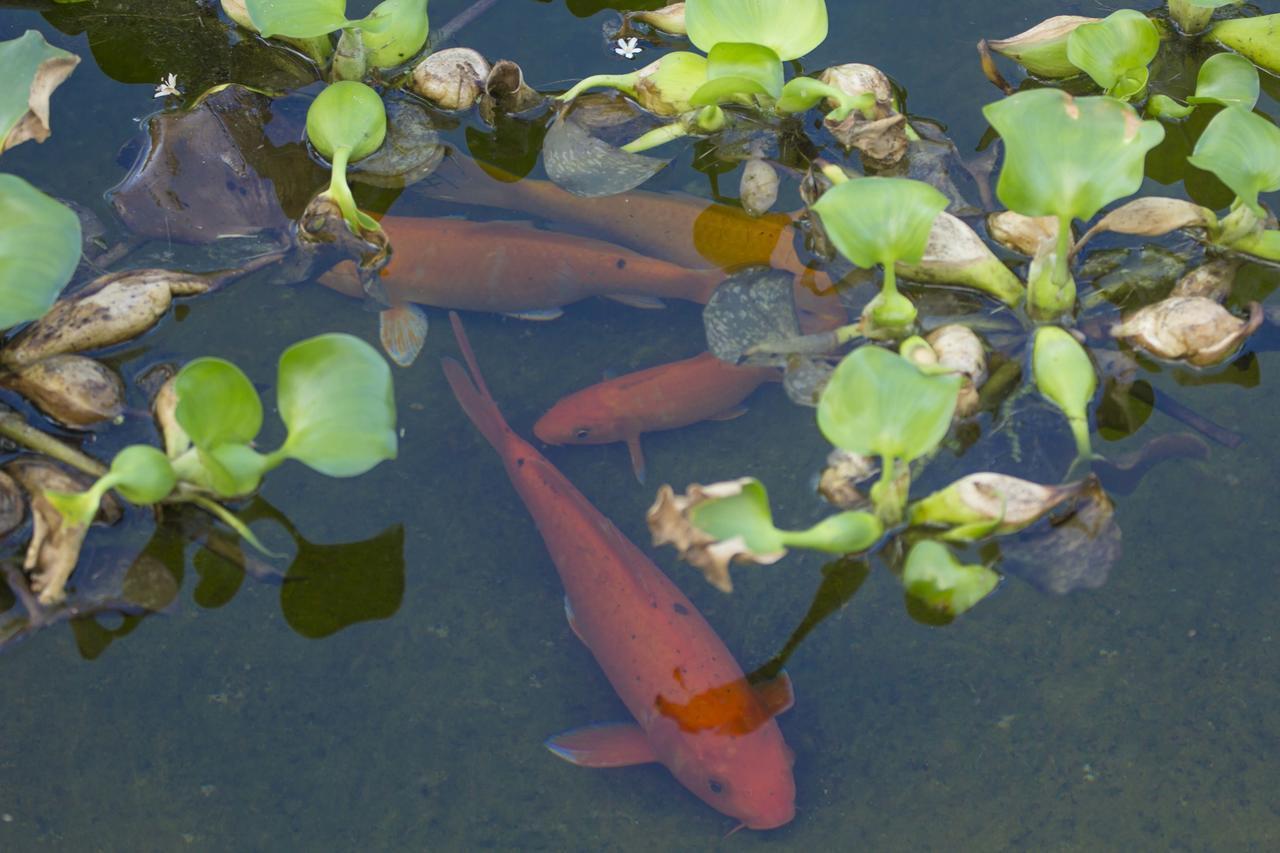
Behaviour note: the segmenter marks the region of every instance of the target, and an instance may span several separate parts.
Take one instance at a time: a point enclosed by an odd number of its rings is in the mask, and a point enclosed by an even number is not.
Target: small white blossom
[[[621,38],[617,40],[617,45],[614,49],[614,52],[628,60],[633,58],[644,49],[638,45],[638,39],[634,37],[629,38]]]
[[[170,73],[156,88],[153,98],[161,98],[169,95],[178,96],[182,94],[177,85],[176,74]]]

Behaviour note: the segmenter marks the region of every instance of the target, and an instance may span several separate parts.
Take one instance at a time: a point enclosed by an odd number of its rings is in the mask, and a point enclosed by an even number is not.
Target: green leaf
[[[907,593],[931,608],[954,616],[965,612],[990,593],[998,585],[999,575],[984,566],[961,564],[943,544],[930,540],[924,540],[915,544],[909,553],[903,571],[902,580]]]
[[[344,149],[349,151],[349,161],[354,162],[374,152],[383,142],[386,132],[386,112],[381,97],[371,87],[356,81],[341,81],[328,86],[317,96],[308,109],[306,123],[307,136],[318,151],[332,161],[337,151]]]
[[[81,253],[81,225],[74,212],[16,176],[0,173],[0,329],[37,319],[49,309],[76,269]]]
[[[177,482],[175,473],[168,457],[160,450],[152,446],[139,444],[126,447],[114,456],[108,475],[114,489],[127,500],[137,505],[149,505],[161,501],[172,492]]]
[[[254,25],[265,38],[278,35],[294,38],[308,38],[325,35],[346,26],[348,22],[345,16],[346,0],[245,0],[245,4]]]
[[[824,0],[686,0],[685,19],[688,36],[695,46],[708,53],[718,44],[726,42],[763,45],[771,49],[784,61],[799,58],[817,47],[826,37],[828,29],[827,11]]]
[[[961,383],[957,375],[927,375],[898,355],[873,345],[864,345],[845,357],[834,371],[819,400],[816,420],[823,434],[835,446],[856,453],[910,461],[929,453],[945,436],[950,425]]]
[[[221,498],[232,498],[248,495],[257,489],[265,472],[276,464],[275,460],[260,454],[247,444],[239,443],[224,443],[207,450],[201,449],[197,451],[200,463],[208,475],[208,483]]]
[[[350,335],[333,333],[307,339],[290,347],[281,355],[278,373],[278,402],[280,414],[289,432],[283,447],[273,455],[295,458],[327,476],[346,477],[362,474],[381,461],[396,457],[395,407],[390,369],[380,354],[365,342]]]
[[[1187,99],[1190,104],[1215,103],[1226,107],[1237,106],[1252,109],[1258,100],[1260,92],[1260,80],[1256,69],[1251,62],[1238,54],[1220,53],[1212,56],[1203,63],[1198,73],[1195,94]]]
[[[221,358],[203,357],[190,362],[181,369],[174,380],[178,400],[174,413],[179,424],[198,448],[207,451],[225,443],[246,444],[256,437],[262,426],[263,412],[261,401],[251,382],[237,366]]]
[[[1156,94],[1149,98],[1146,107],[1146,115],[1153,117],[1175,119],[1183,118],[1189,115],[1194,111],[1194,107],[1181,104],[1171,97],[1161,94]]]
[[[1266,214],[1258,200],[1259,193],[1280,190],[1280,129],[1265,118],[1242,106],[1233,106],[1225,109],[1211,120],[1200,137],[1188,162],[1195,167],[1212,172],[1228,187],[1259,217],[1265,218]]]
[[[1247,18],[1233,18],[1221,21],[1213,25],[1208,32],[1208,38],[1230,48],[1272,74],[1280,75],[1280,13]]]
[[[833,515],[802,531],[780,531],[782,543],[789,547],[802,547],[837,554],[853,553],[866,550],[876,543],[884,533],[883,523],[873,514],[860,511],[847,511]]]
[[[1005,141],[1006,155],[997,186],[997,194],[1006,207],[1024,215],[1090,219],[1106,204],[1136,192],[1142,183],[1145,154],[1163,139],[1164,129],[1156,120],[1142,121],[1130,106],[1109,96],[1074,98],[1055,89],[1041,89],[1022,92],[983,107],[984,115]]]
[[[1097,377],[1092,363],[1084,348],[1070,333],[1056,326],[1043,326],[1036,330],[1033,347],[1032,364],[1034,380],[1039,391],[1066,415],[1076,440],[1078,453],[1082,458],[1090,455],[1087,408],[1096,391]]]
[[[80,58],[67,51],[49,45],[41,34],[28,29],[21,37],[0,43],[0,93],[0,152],[29,139],[42,142],[49,134],[49,98],[53,90],[72,72]]]
[[[1070,62],[1088,73],[1093,80],[1110,94],[1120,97],[1131,97],[1139,94],[1146,86],[1147,68],[1159,49],[1160,35],[1154,24],[1143,14],[1131,9],[1120,9],[1099,22],[1080,25],[1068,37],[1067,55]]]
[[[765,486],[758,480],[752,478],[743,484],[740,493],[731,497],[710,499],[690,509],[689,520],[693,525],[719,541],[742,537],[748,550],[761,555],[774,553],[785,550],[781,532],[774,527]]]
[[[949,204],[946,196],[928,184],[913,179],[873,177],[851,180],[833,187],[824,193],[813,206],[832,242],[842,255],[860,267],[869,268],[878,263],[888,267],[898,260],[917,264],[923,256],[934,219]]]
[[[781,61],[772,49],[757,44],[745,43],[720,43],[713,47],[708,55],[707,76],[708,81],[726,78],[746,78],[758,84],[775,100],[781,94],[784,74]]]
[[[420,51],[426,42],[428,31],[427,0],[383,0],[363,19],[355,23],[364,33],[364,45],[368,52],[368,60],[374,67],[389,68],[407,61]]]

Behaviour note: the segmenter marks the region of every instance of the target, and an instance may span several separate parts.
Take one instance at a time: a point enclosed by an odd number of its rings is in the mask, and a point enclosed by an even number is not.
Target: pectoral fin
[[[572,630],[579,640],[585,644],[586,642],[582,635],[576,622],[575,615],[569,598],[566,594],[564,598],[564,607],[567,621]]]
[[[402,367],[408,367],[413,363],[423,348],[428,330],[428,320],[424,311],[416,304],[407,304],[382,311],[379,315],[379,336],[384,349],[393,362]]]
[[[646,471],[645,462],[640,441],[639,433],[626,437],[626,442],[629,452],[633,470],[638,481],[642,484],[645,482]]]
[[[657,758],[643,729],[636,723],[614,723],[588,726],[568,731],[547,740],[544,744],[557,756],[576,765],[590,767],[618,767],[657,762]]]
[[[793,707],[795,699],[790,679],[787,673],[783,671],[773,678],[755,683],[753,687],[765,710],[771,717],[784,713]]]
[[[531,322],[547,322],[556,320],[564,315],[564,311],[558,307],[538,309],[531,309],[522,311],[508,312],[503,312],[504,316]]]

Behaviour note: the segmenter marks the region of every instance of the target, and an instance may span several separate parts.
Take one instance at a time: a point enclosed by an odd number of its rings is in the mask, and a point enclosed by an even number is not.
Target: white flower
[[[160,98],[168,95],[179,96],[182,94],[177,85],[176,74],[170,73],[156,88],[153,98]]]
[[[617,40],[617,47],[614,48],[614,52],[628,60],[633,58],[644,49],[638,46],[638,39],[634,37],[629,38],[621,38]]]

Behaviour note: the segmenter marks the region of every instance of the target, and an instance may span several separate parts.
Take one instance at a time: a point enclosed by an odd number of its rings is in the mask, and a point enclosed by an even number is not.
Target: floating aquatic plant
[[[346,179],[347,165],[371,154],[381,146],[386,135],[386,112],[381,97],[374,90],[362,83],[354,81],[341,81],[325,88],[314,100],[307,112],[307,135],[315,149],[332,162],[330,188],[320,197],[331,199],[338,207],[351,230],[356,234],[381,232],[378,223],[357,207]]]
[[[0,330],[38,318],[50,308],[74,272],[80,259],[82,234],[79,220],[73,211],[14,175],[0,174]]]
[[[78,56],[48,44],[40,33],[28,29],[21,37],[0,43],[0,80],[6,81],[0,89],[0,153],[27,140],[42,142],[52,133],[49,126],[49,99],[52,93],[71,73],[80,61]]]

